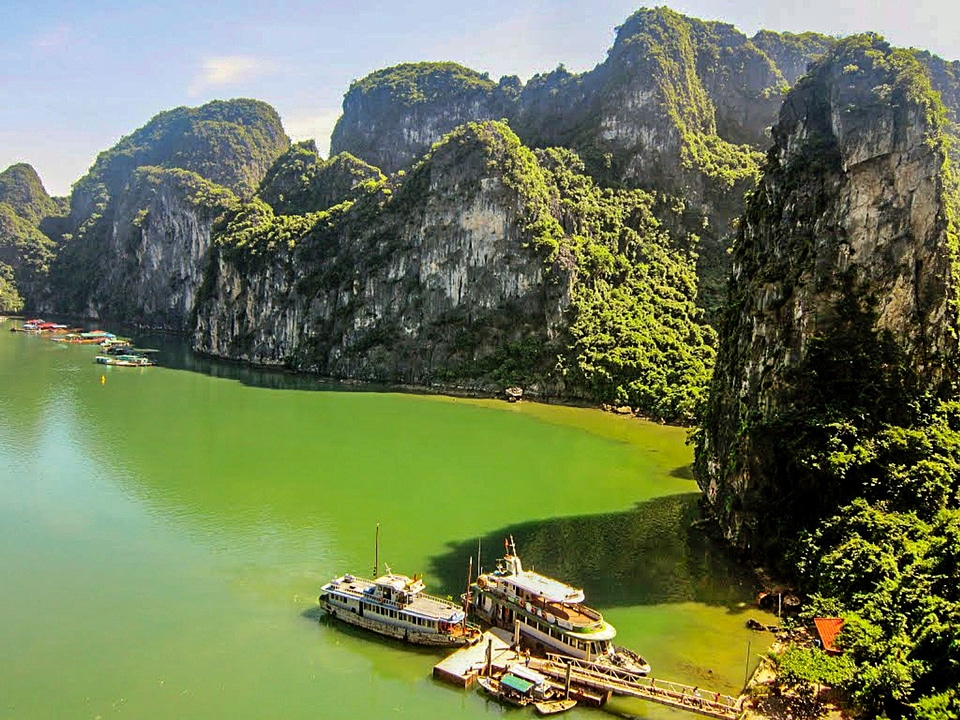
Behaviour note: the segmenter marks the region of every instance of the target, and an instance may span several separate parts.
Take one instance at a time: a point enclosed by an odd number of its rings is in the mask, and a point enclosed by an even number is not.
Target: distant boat
[[[127,367],[147,367],[155,364],[148,358],[138,355],[119,355],[115,356],[107,355],[97,355],[93,360],[98,364]]]

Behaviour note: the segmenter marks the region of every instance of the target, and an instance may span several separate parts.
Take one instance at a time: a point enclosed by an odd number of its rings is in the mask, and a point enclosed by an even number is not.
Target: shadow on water
[[[738,610],[741,604],[754,600],[760,585],[753,573],[739,565],[718,543],[692,525],[699,516],[697,492],[656,498],[639,504],[629,511],[528,522],[502,528],[481,538],[481,563],[485,571],[492,570],[496,559],[503,555],[504,539],[512,535],[525,567],[583,588],[589,604],[604,607],[650,605],[693,601]],[[477,555],[477,540],[448,545],[449,551],[431,559],[433,575],[441,578],[445,587],[464,586],[469,558]]]
[[[156,350],[159,363],[166,368],[194,372],[217,378],[235,381],[247,386],[278,390],[301,390],[382,391],[390,389],[386,386],[363,382],[343,382],[307,373],[296,373],[277,368],[255,367],[242,362],[210,357],[196,354],[191,350],[187,338],[179,335],[158,333],[138,333],[135,338],[137,346]]]

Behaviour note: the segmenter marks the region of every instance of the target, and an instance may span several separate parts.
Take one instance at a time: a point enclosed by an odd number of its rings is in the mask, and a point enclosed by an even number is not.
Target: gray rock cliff
[[[569,276],[558,267],[547,283],[543,255],[531,247],[523,231],[524,199],[506,180],[499,164],[506,152],[495,133],[478,143],[473,129],[446,139],[397,189],[387,186],[349,206],[309,216],[310,226],[291,242],[290,251],[258,256],[237,247],[219,247],[198,312],[194,347],[205,353],[267,365],[286,366],[337,377],[428,384],[461,367],[460,377],[469,380],[469,366],[481,363],[499,348],[534,331],[547,337],[556,331],[568,301]]]
[[[720,333],[720,347],[707,411],[697,445],[696,474],[709,507],[730,540],[745,550],[766,543],[777,503],[797,494],[791,488],[801,474],[786,472],[786,441],[777,434],[781,420],[815,402],[816,380],[806,395],[799,391],[798,370],[810,377],[811,349],[827,342],[853,347],[857,337],[878,337],[870,354],[890,346],[909,382],[935,393],[951,385],[956,375],[957,327],[955,258],[957,237],[952,221],[957,196],[946,161],[943,109],[915,55],[894,49],[871,35],[844,40],[789,93],[782,108],[762,181],[750,198],[735,245],[726,312]],[[875,381],[876,377],[857,377],[847,387],[853,393]],[[844,368],[837,366],[818,383],[829,388]],[[813,513],[825,494],[812,493],[803,502]],[[878,374],[896,370],[890,359],[877,366]],[[855,332],[860,319],[869,319],[871,327]],[[781,509],[802,514],[803,508],[791,506]]]

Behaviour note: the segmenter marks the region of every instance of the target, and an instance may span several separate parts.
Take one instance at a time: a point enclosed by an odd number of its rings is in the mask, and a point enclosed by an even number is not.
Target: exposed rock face
[[[560,267],[547,284],[543,256],[527,244],[522,227],[524,197],[508,185],[497,165],[497,147],[460,136],[439,146],[433,155],[413,172],[395,197],[376,195],[359,201],[342,216],[320,215],[312,230],[290,250],[259,259],[226,247],[217,254],[199,311],[194,345],[202,352],[268,365],[286,365],[338,377],[397,382],[423,383],[437,380],[443,371],[477,362],[513,338],[523,338],[533,326],[548,334],[555,331],[567,304],[570,278]]]
[[[522,87],[515,78],[503,78],[498,85],[457,66],[457,80],[420,69],[425,78],[416,81],[418,66],[405,65],[375,73],[354,85],[344,99],[344,113],[333,136],[332,151],[347,151],[390,172],[406,165],[459,122],[504,117],[529,147],[571,147],[584,159],[589,173],[603,184],[651,190],[682,198],[687,210],[681,229],[697,234],[703,241],[703,274],[709,288],[704,305],[713,306],[727,259],[724,250],[732,219],[742,211],[742,195],[753,183],[762,157],[758,150],[769,144],[768,133],[788,83],[771,56],[731,25],[688,18],[665,8],[639,10],[622,24],[606,60],[590,72],[575,76],[562,68],[533,78]],[[832,40],[813,34],[766,42],[794,67],[820,53]]]
[[[237,202],[228,190],[204,181],[195,174],[177,170],[160,170],[155,168],[138,171],[127,190],[117,199],[115,221],[106,246],[107,255],[118,260],[104,266],[95,284],[88,315],[120,318],[134,324],[184,331],[188,329],[196,297],[207,264],[213,221],[227,207]]]
[[[497,85],[486,76],[453,63],[408,63],[378,71],[352,84],[343,100],[343,114],[336,125],[331,138],[331,154],[348,152],[389,173],[407,167],[426,152],[434,142],[464,123],[502,117],[503,101]]]
[[[792,86],[806,73],[811,62],[830,50],[836,39],[810,32],[797,34],[791,33],[778,33],[760,29],[751,39],[753,44],[772,60],[788,84]]]
[[[854,306],[874,320],[873,331],[892,340],[903,354],[909,375],[934,392],[954,379],[958,328],[954,267],[957,233],[948,221],[955,198],[946,171],[940,104],[913,54],[894,50],[871,35],[845,40],[790,92],[781,110],[764,177],[748,204],[735,249],[728,301],[707,415],[698,439],[696,473],[707,502],[730,540],[744,549],[761,544],[776,502],[790,482],[765,431],[783,412],[806,400],[795,396],[790,373],[803,364],[813,341],[841,332],[841,308]],[[813,508],[821,499],[812,496],[806,500]]]
[[[186,329],[192,307],[192,301],[207,261],[206,250],[210,242],[210,226],[217,209],[253,193],[273,163],[290,146],[276,111],[265,103],[253,100],[215,101],[196,109],[180,108],[162,113],[100,156],[88,174],[76,182],[71,199],[70,220],[62,247],[50,272],[54,293],[39,304],[43,310],[100,319],[111,318],[171,329]]]

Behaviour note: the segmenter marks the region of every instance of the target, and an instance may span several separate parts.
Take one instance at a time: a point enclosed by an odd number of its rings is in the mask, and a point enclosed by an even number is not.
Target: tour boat
[[[371,580],[348,574],[343,575],[322,586],[318,601],[321,608],[330,616],[383,635],[415,644],[438,646],[461,646],[474,644],[481,639],[480,629],[467,621],[466,611],[453,601],[427,594],[422,579],[393,573],[386,566],[386,574],[379,576],[379,523],[376,535],[374,573],[375,579]]]
[[[471,600],[475,615],[489,624],[520,633],[519,641],[541,653],[550,652],[598,663],[611,665],[630,673],[641,675],[649,674],[650,666],[636,653],[613,644],[617,629],[604,620],[600,612],[586,605],[583,590],[530,570],[524,570],[512,539],[504,544],[507,551],[493,572],[480,574],[471,588]]]
[[[427,594],[422,579],[393,573],[389,569],[387,573],[373,580],[365,579],[349,574],[341,576],[324,585],[319,596],[319,606],[331,616],[357,626],[414,644],[442,646],[459,646],[473,644],[481,638],[480,629],[467,621],[463,608],[451,601]]]

